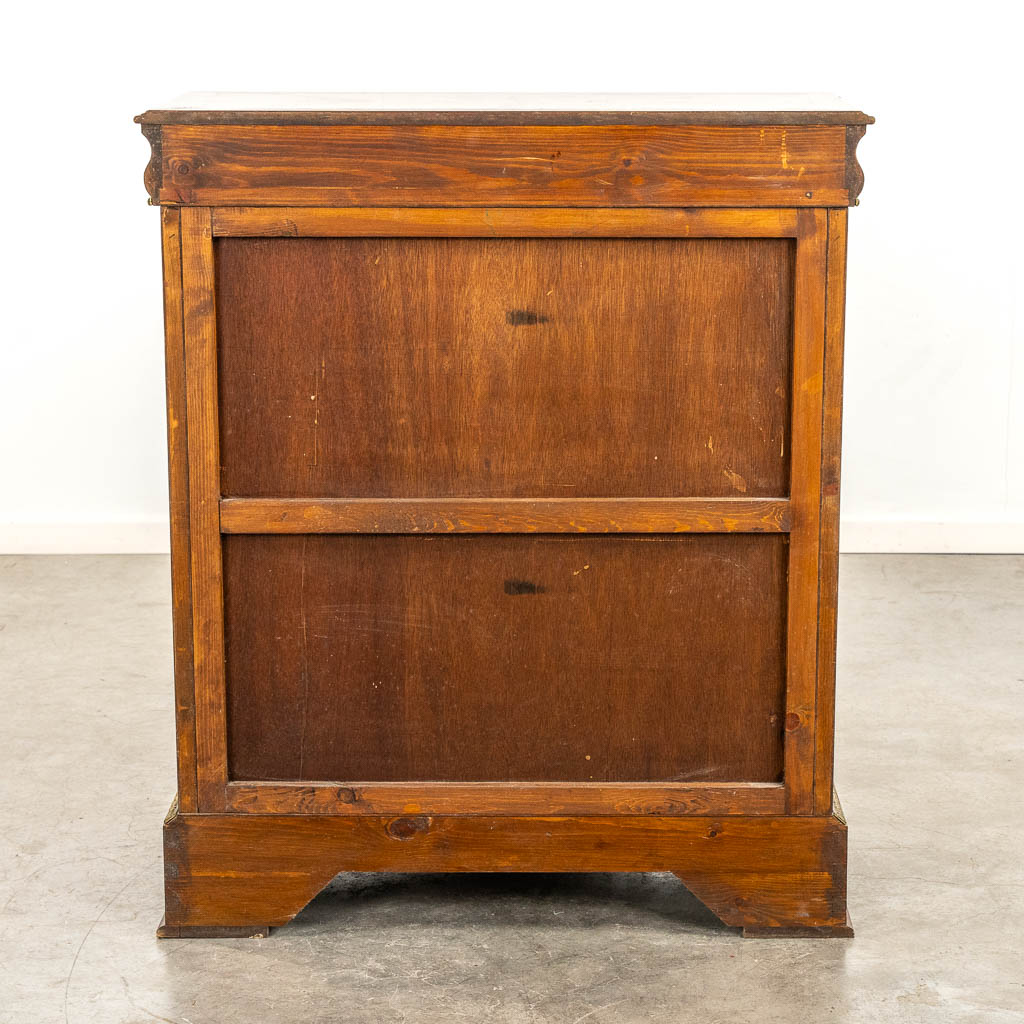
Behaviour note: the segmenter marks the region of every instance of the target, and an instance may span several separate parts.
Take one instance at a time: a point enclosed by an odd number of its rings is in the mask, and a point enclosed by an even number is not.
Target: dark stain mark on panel
[[[516,596],[516,595],[539,594],[544,593],[546,588],[539,584],[526,580],[512,578],[505,580],[504,587],[504,592],[508,595]]]
[[[528,310],[509,310],[506,314],[506,320],[508,324],[513,326],[530,325],[551,322],[548,316]]]

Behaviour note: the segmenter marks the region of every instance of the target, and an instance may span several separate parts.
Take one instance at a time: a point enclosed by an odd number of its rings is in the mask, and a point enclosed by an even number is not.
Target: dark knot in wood
[[[405,817],[394,819],[387,824],[386,831],[391,838],[402,841],[410,840],[417,835],[428,831],[430,824],[430,818],[423,816]]]

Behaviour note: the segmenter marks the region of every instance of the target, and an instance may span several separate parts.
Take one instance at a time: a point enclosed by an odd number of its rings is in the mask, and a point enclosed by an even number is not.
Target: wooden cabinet
[[[166,936],[255,934],[288,921],[339,871],[674,871],[722,920],[751,934],[851,934],[845,904],[846,829],[832,787],[842,347],[847,212],[863,182],[853,151],[871,118],[826,98],[747,98],[736,111],[708,97],[652,97],[649,112],[621,109],[631,96],[547,101],[541,110],[490,109],[485,97],[376,109],[361,96],[252,101],[212,97],[139,117],[153,152],[145,182],[163,218],[179,795],[165,824]]]

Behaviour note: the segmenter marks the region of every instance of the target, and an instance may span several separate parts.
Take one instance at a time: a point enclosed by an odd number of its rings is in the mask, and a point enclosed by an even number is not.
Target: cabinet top
[[[814,93],[411,93],[256,93],[196,92],[181,96],[166,108],[149,110],[134,119],[141,124],[196,125],[315,125],[376,124],[401,125],[603,125],[618,124],[713,125],[867,125],[875,120],[835,95]]]

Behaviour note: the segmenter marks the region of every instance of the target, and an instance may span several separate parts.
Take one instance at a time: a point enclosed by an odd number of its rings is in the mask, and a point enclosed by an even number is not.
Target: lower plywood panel
[[[224,540],[230,778],[240,780],[632,781],[637,780],[778,781],[782,773],[786,537],[741,535],[663,536],[319,536],[227,536]]]

